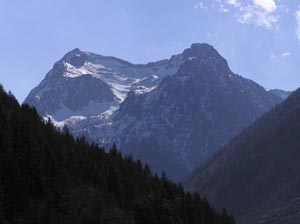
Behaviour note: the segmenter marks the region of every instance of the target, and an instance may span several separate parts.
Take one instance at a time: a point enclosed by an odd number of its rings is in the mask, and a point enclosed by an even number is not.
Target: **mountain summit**
[[[160,172],[164,170],[174,179],[182,179],[194,168],[215,153],[218,148],[225,144],[242,129],[282,100],[274,94],[268,92],[262,87],[252,81],[235,74],[231,71],[226,60],[211,46],[207,44],[194,44],[189,48],[167,60],[163,60],[142,65],[136,65],[117,58],[98,55],[77,49],[70,52],[57,62],[40,85],[31,91],[25,102],[35,106],[42,116],[51,116],[57,126],[67,125],[75,136],[85,135],[89,139],[102,145],[115,142],[123,152],[130,153],[145,162],[149,163],[155,171]]]
[[[222,63],[227,63],[226,61],[218,52],[214,47],[208,44],[202,43],[204,44],[197,43],[195,43],[191,45],[191,47],[185,50],[184,50],[182,54],[184,58],[187,58],[194,57],[202,60],[215,59],[215,61],[224,62]]]

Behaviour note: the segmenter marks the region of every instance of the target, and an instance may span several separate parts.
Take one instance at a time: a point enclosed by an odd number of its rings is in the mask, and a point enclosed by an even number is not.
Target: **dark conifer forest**
[[[74,139],[68,131],[58,132],[50,122],[43,121],[34,108],[24,105],[20,106],[15,98],[11,93],[7,94],[1,85],[0,93],[0,223],[61,224],[86,223],[91,224],[96,223],[119,224],[170,224],[234,224],[233,218],[224,211],[219,213],[211,207],[207,201],[196,194],[185,193],[181,185],[168,180],[164,174],[160,175],[153,174],[148,166],[134,160],[129,156],[122,156],[114,146],[107,152],[97,145],[88,143],[84,138]]]

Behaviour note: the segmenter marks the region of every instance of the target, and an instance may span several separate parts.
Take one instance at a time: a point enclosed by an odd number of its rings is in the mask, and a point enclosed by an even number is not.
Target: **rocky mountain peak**
[[[184,50],[183,55],[194,57],[192,56],[200,58],[213,57],[211,56],[221,58],[225,60],[218,52],[214,47],[208,44],[204,43],[195,43],[191,45],[191,47]]]
[[[211,66],[218,66],[224,69],[229,70],[228,64],[226,60],[222,57],[214,47],[208,44],[202,43],[203,44],[197,43],[193,43],[190,48],[186,49],[182,54],[183,57],[188,65],[186,66],[189,66],[193,64],[195,65],[195,63],[204,65],[207,64]]]
[[[62,61],[66,62],[78,68],[84,65],[85,62],[91,60],[91,59],[93,56],[93,54],[78,48],[76,48],[66,54],[61,60]]]
[[[190,48],[194,50],[198,50],[203,51],[205,50],[210,51],[216,51],[214,47],[213,46],[206,43],[193,43]]]

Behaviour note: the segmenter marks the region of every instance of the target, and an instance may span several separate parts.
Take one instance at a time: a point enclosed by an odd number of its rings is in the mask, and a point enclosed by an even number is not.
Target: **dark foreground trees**
[[[235,222],[224,212],[219,214],[209,205],[207,201],[195,194],[185,193],[181,186],[170,181],[163,175],[159,177],[151,173],[149,167],[133,160],[130,156],[124,157],[114,147],[108,152],[94,144],[90,145],[83,138],[74,140],[68,131],[59,134],[49,122],[44,123],[35,110],[27,105],[20,106],[12,95],[7,95],[1,86],[0,89],[0,223],[24,223],[63,224],[84,223],[91,224],[95,223],[128,224],[138,223],[145,224],[197,224],[230,224]]]

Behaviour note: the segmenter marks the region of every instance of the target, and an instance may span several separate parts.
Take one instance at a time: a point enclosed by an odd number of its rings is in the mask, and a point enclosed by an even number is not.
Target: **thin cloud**
[[[292,54],[289,52],[285,52],[281,54],[281,57],[284,58],[288,57]]]
[[[236,7],[240,6],[240,3],[236,0],[226,0],[227,3]]]
[[[208,8],[203,4],[205,3],[201,2],[197,4],[193,7],[195,10],[205,10]]]
[[[274,11],[267,11],[271,9],[266,10],[266,9],[254,4],[250,5],[251,4],[244,6],[239,7],[239,11],[237,14],[237,18],[240,23],[251,24],[255,25],[255,26],[268,28],[268,29],[272,28],[277,24],[278,20],[278,16],[274,13],[271,13]]]
[[[228,6],[233,11],[236,18],[238,22],[245,24],[250,24],[254,25],[258,27],[262,27],[270,29],[276,27],[279,18],[276,13],[277,5],[274,0],[257,0],[245,1],[241,2],[236,0],[215,0],[219,5],[219,10],[222,12],[229,12]]]
[[[270,56],[271,59],[273,60],[277,60],[286,58],[291,56],[291,53],[289,52],[281,52],[283,53],[275,54],[277,53],[272,53]]]
[[[297,27],[296,30],[297,36],[300,42],[300,5],[299,8],[296,12]]]
[[[272,12],[276,10],[277,6],[275,1],[273,0],[254,0],[253,4],[262,8],[262,9],[268,12]]]
[[[229,9],[228,8],[223,5],[225,4],[220,4],[219,6],[219,10],[224,13],[230,12],[229,11]]]

